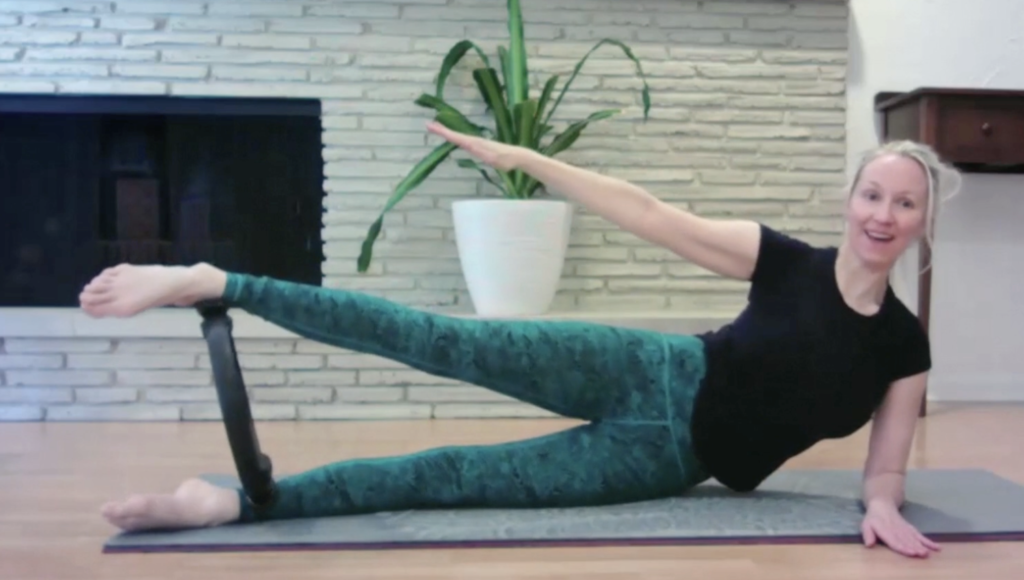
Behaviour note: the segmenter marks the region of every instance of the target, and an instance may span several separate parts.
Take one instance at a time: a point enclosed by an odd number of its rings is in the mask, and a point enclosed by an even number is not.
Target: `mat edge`
[[[746,536],[723,538],[700,538],[686,539],[680,538],[609,540],[561,540],[515,541],[387,542],[291,544],[230,544],[137,546],[104,546],[102,554],[250,552],[323,551],[379,551],[445,549],[457,549],[598,547],[717,546],[752,545],[833,545],[862,543],[862,537],[858,534],[830,536],[779,536],[767,538],[762,536]],[[969,534],[971,533],[933,534],[928,537],[936,542],[963,543],[1017,542],[1024,541],[1024,532]]]

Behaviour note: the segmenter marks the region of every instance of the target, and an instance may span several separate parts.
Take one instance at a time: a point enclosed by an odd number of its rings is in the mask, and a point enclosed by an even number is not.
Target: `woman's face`
[[[864,167],[848,201],[846,213],[847,226],[846,231],[848,245],[865,264],[881,268],[890,268],[910,244],[920,238],[925,232],[928,198],[928,180],[924,169],[916,160],[896,154],[888,154],[874,160]]]

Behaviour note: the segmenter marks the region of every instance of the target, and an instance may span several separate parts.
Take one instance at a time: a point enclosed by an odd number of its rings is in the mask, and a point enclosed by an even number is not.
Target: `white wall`
[[[938,227],[933,276],[932,328],[934,368],[930,395],[936,399],[1004,399],[1024,400],[1024,307],[1018,302],[1024,282],[1022,251],[1024,244],[1024,175],[968,175],[960,195],[946,205]],[[873,110],[873,99],[879,91],[909,91],[922,86],[1024,90],[1024,3],[1019,0],[851,0],[847,103],[847,141],[851,168],[858,152],[877,143],[881,134]],[[916,306],[916,255],[905,262],[900,279],[909,289],[910,304]]]

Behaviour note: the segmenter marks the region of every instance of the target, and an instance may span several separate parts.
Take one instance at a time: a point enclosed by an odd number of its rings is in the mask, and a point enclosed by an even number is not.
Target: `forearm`
[[[635,233],[639,230],[652,209],[659,203],[657,198],[642,188],[627,181],[580,168],[534,151],[524,149],[516,163],[516,167],[554,191],[560,192],[569,199],[581,205],[591,212],[604,218],[625,230]]]
[[[876,507],[899,509],[905,500],[905,475],[900,472],[883,472],[875,474],[867,475],[863,482],[863,502],[867,508]]]

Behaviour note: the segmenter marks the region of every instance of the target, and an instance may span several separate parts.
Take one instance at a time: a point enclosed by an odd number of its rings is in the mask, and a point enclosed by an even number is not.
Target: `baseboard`
[[[975,374],[965,374],[949,375],[935,374],[929,381],[929,400],[937,402],[1010,402],[1015,403],[1024,402],[1024,375],[1018,374],[985,375]]]

